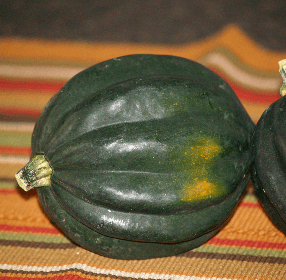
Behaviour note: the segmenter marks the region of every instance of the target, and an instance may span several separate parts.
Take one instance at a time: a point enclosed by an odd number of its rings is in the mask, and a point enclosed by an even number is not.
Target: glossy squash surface
[[[40,200],[45,210],[54,222],[75,242],[92,251],[109,257],[127,259],[143,259],[177,254],[201,245],[209,239],[225,224],[241,196],[249,180],[249,170],[251,162],[250,140],[254,125],[233,91],[221,78],[202,65],[179,57],[152,55],[131,55],[103,62],[85,70],[71,79],[47,105],[37,123],[33,133],[31,163],[17,175],[19,184],[37,186]]]
[[[257,125],[253,139],[253,151],[254,161],[252,173],[252,177],[254,184],[255,190],[263,205],[272,220],[277,226],[281,230],[286,234],[286,124],[285,120],[286,116],[286,97],[284,96],[270,106],[261,117]]]
[[[281,98],[268,107],[266,111],[262,115],[256,126],[252,142],[252,150],[254,161],[252,169],[252,178],[257,195],[264,207],[270,218],[277,227],[286,234],[286,121],[285,123],[286,111],[286,59],[279,61],[279,71],[283,79],[283,83],[280,89]]]

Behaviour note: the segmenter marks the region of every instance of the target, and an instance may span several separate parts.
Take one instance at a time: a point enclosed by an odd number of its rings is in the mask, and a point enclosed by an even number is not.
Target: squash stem
[[[52,169],[49,163],[46,159],[44,155],[35,155],[21,170],[17,172],[15,176],[17,181],[19,185],[23,190],[28,191],[34,188],[45,186],[49,186],[51,181],[50,178],[52,173]]]
[[[282,59],[284,60],[279,61],[279,71],[283,79],[283,83],[281,87],[280,88],[280,92],[281,96],[282,96],[286,95],[286,59]]]

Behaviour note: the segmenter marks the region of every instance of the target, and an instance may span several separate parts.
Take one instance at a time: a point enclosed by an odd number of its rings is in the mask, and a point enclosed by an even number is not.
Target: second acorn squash
[[[286,234],[286,152],[286,125],[285,121],[286,115],[286,95],[275,102],[264,112],[256,126],[253,141],[253,151],[254,163],[252,169],[252,179],[256,193],[269,216],[278,228]]]
[[[286,234],[286,121],[285,123],[286,115],[286,59],[279,61],[280,71],[283,80],[283,84],[280,88],[280,92],[283,97],[279,99],[267,108],[260,118],[255,128],[252,141],[252,152],[253,156],[252,175],[253,184],[257,195],[270,218],[277,227]]]

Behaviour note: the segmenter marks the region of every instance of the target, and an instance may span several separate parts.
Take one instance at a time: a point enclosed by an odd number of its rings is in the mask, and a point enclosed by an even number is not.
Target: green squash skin
[[[86,226],[82,223],[75,219],[65,211],[57,201],[50,188],[43,188],[38,190],[39,199],[45,211],[49,216],[64,233],[68,237],[74,242],[84,248],[103,256],[116,259],[133,260],[139,260],[177,255],[198,247],[205,243],[219,232],[220,229],[227,223],[231,216],[229,214],[227,219],[222,222],[219,227],[215,228],[211,231],[185,242],[169,243],[141,242],[132,241],[114,238],[108,236],[102,235]],[[245,188],[249,179],[249,175],[243,181],[240,187],[240,190],[234,198],[232,212],[234,212],[238,197],[239,197]]]
[[[48,102],[36,124],[32,138],[32,150],[33,154],[38,154],[43,153],[44,146],[48,143],[49,136],[53,134],[65,114],[70,111],[76,106],[92,96],[97,92],[111,86],[121,82],[127,80],[149,76],[173,76],[190,77],[194,81],[198,80],[202,84],[213,84],[223,89],[225,93],[224,97],[226,106],[232,106],[229,110],[233,115],[233,119],[239,120],[245,126],[247,130],[252,131],[254,126],[239,100],[229,85],[221,78],[209,69],[198,63],[179,57],[163,55],[141,55],[139,54],[126,56],[102,62],[91,67],[81,72],[68,81],[59,92]]]
[[[145,214],[119,211],[112,211],[107,208],[97,206],[83,201],[79,199],[55,184],[52,190],[53,194],[56,198],[61,206],[72,216],[78,219],[82,223],[101,234],[116,238],[122,238],[130,240],[153,242],[180,242],[192,239],[218,227],[222,222],[226,220],[244,191],[250,176],[248,175],[231,195],[221,202],[213,206],[210,206],[200,210],[187,213],[177,214],[179,213],[161,215],[151,214],[147,215]]]
[[[286,234],[286,159],[286,152],[285,148],[286,134],[286,126],[285,122],[286,112],[286,98],[282,97],[271,105],[263,114],[258,122],[253,136],[252,145],[252,151],[254,160],[252,170],[252,178],[256,192],[263,206],[271,219],[278,228]]]
[[[32,139],[32,156],[43,153],[53,170],[50,187],[38,188],[39,198],[45,210],[51,218],[74,242],[94,252],[115,258],[140,259],[178,254],[201,245],[214,235],[227,221],[244,191],[249,179],[249,170],[252,160],[250,152],[250,140],[254,125],[233,91],[222,79],[205,67],[197,63],[179,57],[150,55],[132,55],[104,62],[91,67],[72,78],[46,106],[35,127]],[[123,253],[126,246],[129,253]]]

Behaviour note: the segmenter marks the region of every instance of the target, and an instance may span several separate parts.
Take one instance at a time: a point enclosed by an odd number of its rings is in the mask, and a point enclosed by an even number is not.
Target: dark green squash
[[[27,190],[37,186],[40,201],[48,215],[70,239],[85,248],[108,257],[126,259],[141,259],[166,256],[178,254],[199,246],[215,235],[227,221],[240,198],[250,178],[249,171],[251,162],[250,141],[254,125],[235,94],[226,82],[207,68],[195,62],[180,57],[153,55],[131,55],[103,62],[85,70],[74,77],[52,98],[43,111],[33,131],[31,161],[16,176],[20,186]]]
[[[270,218],[278,228],[286,234],[286,120],[286,95],[272,104],[262,115],[256,126],[252,144],[252,148],[254,161],[252,169],[252,178],[256,193]],[[280,69],[284,82],[281,88],[281,95],[285,89],[285,70],[281,67]],[[286,59],[285,61],[280,64],[286,65]]]

